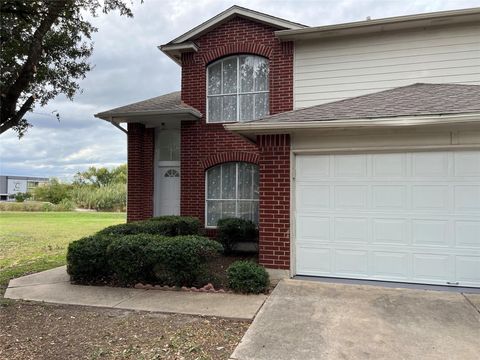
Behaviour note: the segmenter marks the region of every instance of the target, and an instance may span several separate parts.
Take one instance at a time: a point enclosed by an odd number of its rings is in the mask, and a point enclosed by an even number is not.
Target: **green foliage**
[[[110,169],[103,167],[98,168],[94,167],[91,167],[87,170],[83,172],[79,172],[75,175],[73,183],[75,185],[91,185],[96,187],[100,187],[105,186],[116,184],[127,184],[127,164],[123,164],[110,170]]]
[[[15,201],[18,202],[23,202],[31,198],[31,194],[27,192],[28,193],[18,193],[14,195]]]
[[[49,202],[55,204],[59,203],[65,199],[71,199],[70,192],[72,188],[72,185],[64,183],[61,183],[58,179],[52,178],[54,179],[50,179],[48,183],[42,184],[33,189],[33,198],[38,201],[42,201]]]
[[[258,294],[266,291],[269,285],[269,276],[264,267],[250,261],[235,261],[227,270],[229,288],[236,292],[245,293],[251,293]]]
[[[123,236],[115,239],[108,248],[107,255],[109,259],[109,263],[112,270],[123,284],[131,284],[136,281],[151,281],[153,277],[153,268],[157,255],[159,242],[163,240],[162,236],[147,234],[137,234],[135,235]]]
[[[90,281],[109,275],[111,271],[107,255],[107,247],[112,243],[113,238],[105,236],[93,235],[73,242],[69,244],[67,252],[67,271],[73,281]]]
[[[201,223],[199,219],[194,217],[182,216],[175,216],[165,216],[155,217],[150,220],[160,224],[164,227],[163,234],[168,236],[187,235],[191,235],[200,234]]]
[[[99,233],[109,235],[115,235],[119,236],[124,235],[147,234],[168,236],[187,235],[197,235],[200,231],[200,222],[197,218],[176,216],[165,216],[142,221],[133,222],[126,224],[120,224],[105,228]]]
[[[218,221],[217,226],[218,233],[217,238],[223,246],[226,255],[233,253],[236,244],[243,242],[258,242],[258,231],[255,224],[251,221],[238,218],[226,218]]]
[[[93,49],[92,34],[98,30],[89,22],[100,10],[106,13],[117,9],[121,15],[132,16],[131,11],[124,0],[34,0],[23,1],[15,0],[0,0],[1,16],[0,37],[0,91],[2,98],[0,105],[0,134],[13,127],[21,137],[30,125],[24,117],[27,112],[32,110],[35,105],[43,106],[61,93],[71,100],[79,88],[79,80],[83,79],[92,66],[88,61]]]
[[[158,277],[168,283],[178,286],[192,286],[205,271],[205,264],[223,250],[222,245],[205,237],[189,235],[191,236],[180,236],[167,238],[160,243],[158,257],[159,261],[156,269],[156,273]]]
[[[125,284],[131,284],[137,281],[154,281],[181,286],[191,286],[203,273],[206,262],[223,250],[220,244],[207,238],[199,236],[184,236],[170,237],[148,234],[137,234],[116,238],[107,249],[111,268],[121,282]]]
[[[121,183],[113,183],[106,186],[98,187],[91,185],[79,185],[73,186],[69,194],[70,198],[81,208],[98,210],[103,211],[124,211],[126,208],[126,204],[127,192],[126,185]]]

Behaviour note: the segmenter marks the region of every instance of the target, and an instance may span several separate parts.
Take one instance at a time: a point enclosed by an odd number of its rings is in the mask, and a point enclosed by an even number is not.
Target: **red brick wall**
[[[290,140],[289,135],[262,135],[257,137],[257,141],[260,151],[259,167],[260,179],[259,230],[260,234],[259,251],[259,262],[263,265],[269,268],[284,269],[289,269],[290,265]]]
[[[206,67],[211,62],[225,56],[242,53],[247,53],[261,55],[269,59],[270,73],[270,114],[293,110],[293,43],[280,43],[274,35],[274,28],[237,17],[195,40],[200,51],[193,53],[187,53],[182,55],[182,100],[205,114],[206,110]],[[199,121],[182,122],[181,141],[181,214],[199,217],[203,222],[205,215],[205,170],[209,167],[225,161],[246,161],[257,163],[259,155],[258,148],[255,144],[225,130],[221,124],[206,124],[205,116]]]
[[[127,218],[127,222],[146,219],[153,216],[153,201],[154,179],[154,129],[146,129],[144,125],[136,123],[128,123],[128,181]]]

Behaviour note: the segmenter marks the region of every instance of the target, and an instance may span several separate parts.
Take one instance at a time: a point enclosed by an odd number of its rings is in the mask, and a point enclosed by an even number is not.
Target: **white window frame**
[[[239,175],[239,164],[244,163],[249,164],[253,166],[257,166],[257,173],[259,170],[258,165],[246,162],[229,162],[235,164],[235,170],[236,174],[235,181],[235,199],[222,199],[224,198],[216,199],[208,199],[208,171],[220,165],[220,193],[222,193],[223,169],[222,165],[226,164],[228,163],[221,163],[209,168],[205,172],[205,220],[205,228],[216,229],[218,225],[208,225],[208,201],[235,201],[235,217],[239,218],[238,208],[239,210],[238,202],[241,201],[257,202],[259,205],[259,198],[255,199],[238,199]],[[252,172],[252,195],[253,193],[254,183],[253,174]],[[221,211],[222,214],[222,208]]]
[[[240,117],[240,95],[251,95],[260,94],[264,93],[269,94],[270,90],[270,74],[268,75],[267,84],[268,90],[245,92],[241,92],[240,89],[240,60],[239,62],[241,56],[249,56],[261,58],[266,60],[268,65],[270,65],[267,58],[261,56],[249,54],[239,54],[236,55],[225,57],[211,63],[207,66],[206,73],[206,122],[210,124],[214,124],[231,123],[241,122]],[[237,103],[236,116],[236,120],[232,121],[209,121],[209,98],[214,97],[223,97],[225,96],[236,96]],[[232,58],[236,58],[237,70],[237,89],[236,93],[223,93],[223,62]],[[209,73],[211,66],[221,62],[221,93],[209,95],[208,93],[209,83]],[[255,97],[253,97],[253,101],[254,113],[255,111]],[[222,117],[223,115],[223,102],[222,104]],[[268,96],[269,105],[270,103],[270,96]],[[248,120],[242,120],[245,121],[255,120],[254,119],[250,119]],[[268,110],[266,115],[269,115],[269,108]]]

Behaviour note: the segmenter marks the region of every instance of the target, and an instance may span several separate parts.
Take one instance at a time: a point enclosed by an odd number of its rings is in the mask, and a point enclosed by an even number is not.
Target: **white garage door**
[[[318,155],[300,155],[296,157],[295,232],[296,274],[305,275],[395,281],[405,282],[480,287],[480,151],[446,151],[442,152],[385,153]]]

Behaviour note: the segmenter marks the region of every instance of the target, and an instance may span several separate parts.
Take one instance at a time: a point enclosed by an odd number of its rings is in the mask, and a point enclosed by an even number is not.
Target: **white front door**
[[[180,129],[171,129],[157,128],[155,134],[155,169],[154,212],[155,216],[170,215],[180,215]]]
[[[463,286],[480,287],[480,151],[455,151],[302,155],[296,156],[295,203],[295,228],[296,274],[307,275]]]
[[[164,166],[160,165],[158,170],[157,199],[156,203],[158,204],[157,209],[157,216],[168,215],[180,215],[180,166]]]

